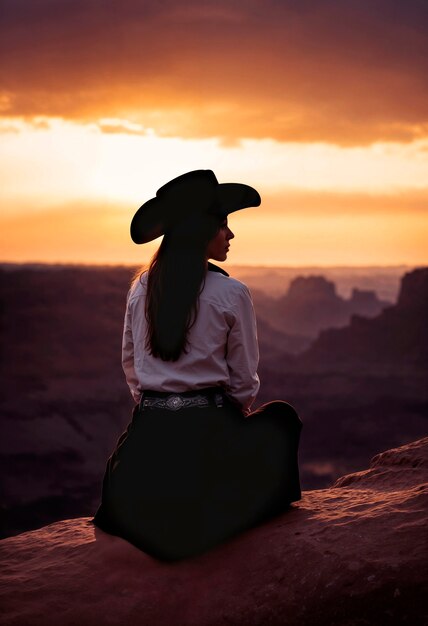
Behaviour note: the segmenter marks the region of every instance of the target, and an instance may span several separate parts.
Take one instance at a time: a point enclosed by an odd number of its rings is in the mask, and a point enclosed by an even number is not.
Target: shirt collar
[[[230,276],[229,275],[225,270],[220,267],[215,265],[210,262],[208,262],[208,270],[221,273],[226,276]]]

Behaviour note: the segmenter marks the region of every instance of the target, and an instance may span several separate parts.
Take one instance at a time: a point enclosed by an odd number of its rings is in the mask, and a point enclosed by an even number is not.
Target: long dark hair
[[[183,351],[187,354],[187,338],[189,330],[195,323],[199,308],[199,296],[205,285],[206,267],[206,252],[209,241],[216,235],[224,218],[211,214],[202,214],[185,220],[165,234],[160,246],[152,258],[148,268],[147,291],[145,306],[145,313],[147,321],[146,348],[154,357],[158,357],[165,361],[177,361]]]

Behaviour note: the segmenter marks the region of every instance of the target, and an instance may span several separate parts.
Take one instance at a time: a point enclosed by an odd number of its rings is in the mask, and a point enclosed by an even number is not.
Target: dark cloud
[[[188,2],[125,0],[4,0],[1,4],[0,53],[3,61],[0,76],[0,90],[9,97],[9,106],[2,105],[2,115],[55,115],[88,121],[100,118],[120,118],[155,129],[159,134],[192,137],[221,136],[226,143],[245,137],[300,141],[332,141],[347,145],[364,144],[379,140],[409,140],[427,134],[428,2],[381,0],[272,0]]]

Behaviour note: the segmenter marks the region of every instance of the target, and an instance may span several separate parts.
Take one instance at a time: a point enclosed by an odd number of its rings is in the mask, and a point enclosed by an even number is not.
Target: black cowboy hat
[[[138,244],[146,243],[153,240],[162,235],[176,224],[194,213],[211,213],[224,217],[230,213],[244,208],[260,206],[261,200],[259,193],[252,187],[238,183],[226,183],[220,184],[212,170],[196,170],[184,174],[170,181],[158,190],[155,197],[144,203],[137,211],[132,220],[130,230],[132,240]]]

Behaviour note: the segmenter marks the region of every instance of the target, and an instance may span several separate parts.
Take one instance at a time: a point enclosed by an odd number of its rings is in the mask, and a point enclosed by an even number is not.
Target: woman
[[[225,261],[233,235],[226,217],[231,212],[260,204],[260,197],[255,189],[243,184],[220,184],[211,170],[198,170],[183,175],[169,182],[138,210],[131,223],[131,237],[138,245],[165,235],[147,270],[141,272],[128,294],[124,328],[122,361],[126,379],[135,402],[132,420],[108,461],[104,478],[101,503],[93,520],[96,525],[110,533],[121,536],[158,559],[173,561],[203,552],[237,534],[287,509],[290,503],[301,498],[297,457],[301,423],[294,409],[283,401],[270,402],[250,412],[259,388],[257,331],[254,310],[248,288],[208,260]]]

